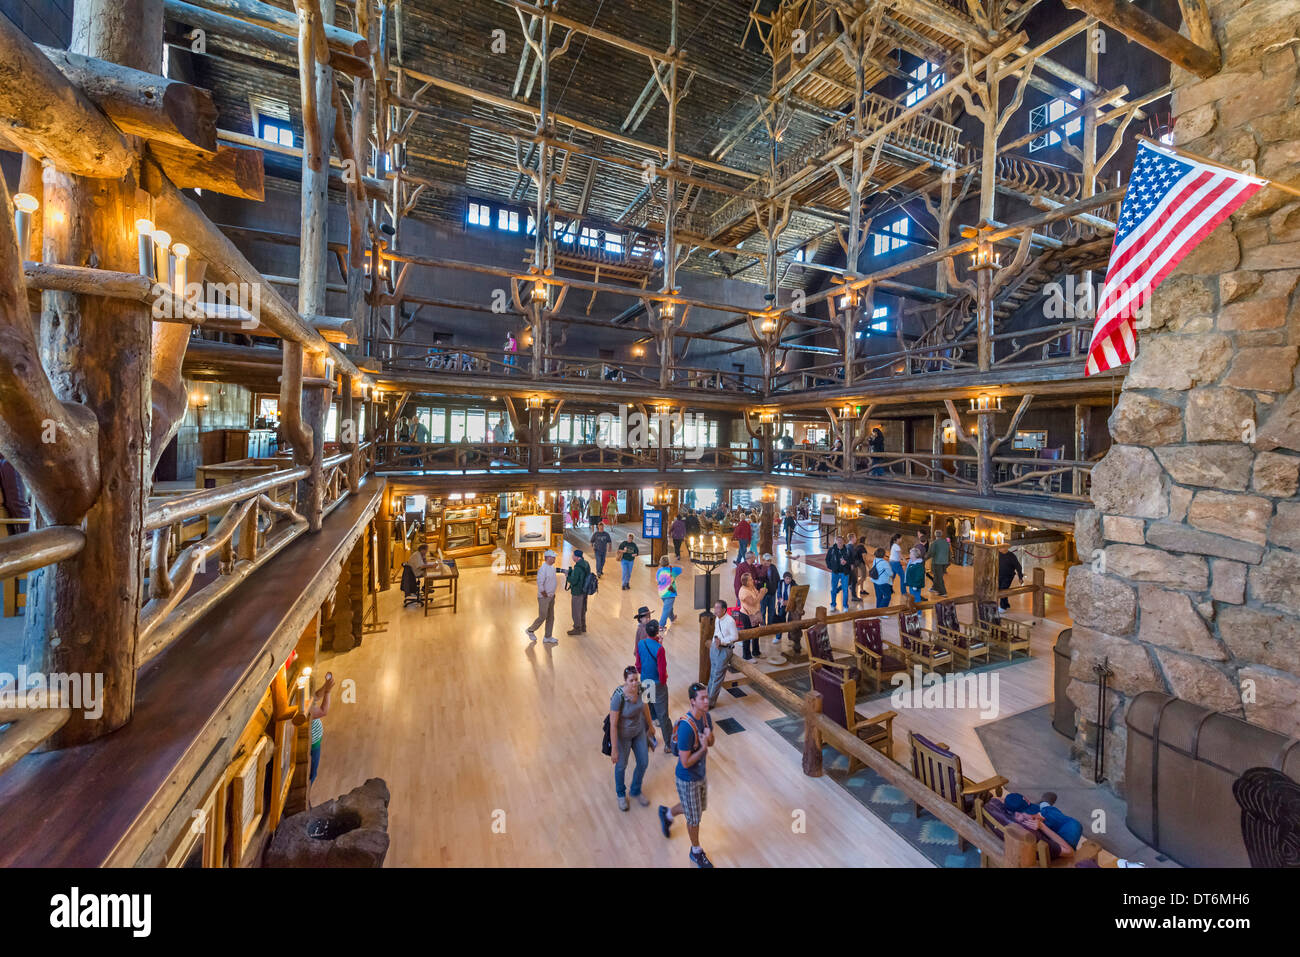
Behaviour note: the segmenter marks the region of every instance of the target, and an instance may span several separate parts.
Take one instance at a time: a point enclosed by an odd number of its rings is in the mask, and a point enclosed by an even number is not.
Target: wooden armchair
[[[986,799],[991,793],[1000,796],[1008,780],[999,774],[979,782],[973,782],[963,776],[961,758],[948,749],[946,744],[933,742],[921,735],[909,731],[908,738],[913,776],[930,790],[968,815],[974,815],[976,799]],[[966,841],[959,836],[959,849],[966,850]],[[919,817],[922,809],[920,805],[914,803],[915,815]]]
[[[809,665],[811,686],[816,687],[816,672],[824,668],[833,670],[851,680],[856,681],[860,676],[858,666],[838,663],[834,659],[834,652],[829,638],[827,626],[823,625],[813,625],[808,631]]]
[[[991,647],[1010,661],[1017,653],[1021,653],[1026,657],[1030,657],[1030,640],[1028,623],[1002,619],[997,601],[987,601],[977,603],[975,628],[983,639]]]
[[[1019,867],[1064,868],[1079,866],[1082,862],[1095,861],[1103,848],[1092,839],[1084,839],[1071,855],[1062,854],[1041,832],[1028,830],[1018,823],[999,797],[982,797],[975,800],[975,820],[987,831],[1006,842],[1012,829],[1019,831],[1015,836],[1020,856]],[[987,855],[981,854],[981,867],[995,866],[997,862],[988,860]]]
[[[14,535],[27,531],[30,526],[30,510],[25,487],[19,474],[10,462],[0,457],[0,536]],[[21,575],[3,579],[0,583],[0,613],[5,617],[15,617],[26,604],[26,595],[22,585],[27,576]]]
[[[937,671],[946,665],[950,670],[955,656],[950,650],[939,643],[934,632],[924,628],[922,624],[922,613],[918,611],[898,613],[898,622],[900,649],[909,668],[918,664],[929,671]]]
[[[938,643],[952,653],[960,666],[967,670],[974,666],[975,661],[981,659],[988,662],[990,647],[982,637],[976,624],[964,625],[958,620],[956,609],[952,602],[941,602],[935,605],[935,615],[936,627],[934,632]]]
[[[906,655],[895,644],[883,641],[880,617],[854,620],[854,652],[861,674],[872,679],[875,692],[880,692],[883,683],[895,674],[908,671]]]
[[[852,733],[860,740],[893,759],[892,723],[897,714],[891,710],[872,717],[864,717],[856,711],[857,681],[833,669],[822,668],[814,671],[812,689],[822,694],[822,714]],[[850,775],[867,765],[850,753],[848,771]]]

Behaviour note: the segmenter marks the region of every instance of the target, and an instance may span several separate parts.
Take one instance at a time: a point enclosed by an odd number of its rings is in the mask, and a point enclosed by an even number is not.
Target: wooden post
[[[699,658],[699,682],[707,685],[711,670],[710,649],[715,627],[715,616],[710,608],[699,615],[700,627]]]
[[[393,495],[392,487],[388,487],[383,494],[379,513],[375,518],[378,528],[378,553],[376,559],[379,587],[380,592],[391,589],[392,579],[391,554],[392,505]]]
[[[764,501],[761,506],[760,513],[759,545],[760,555],[772,553],[774,549],[774,528],[775,502]]]
[[[802,765],[805,775],[812,777],[822,777],[824,772],[822,746],[818,720],[822,712],[823,702],[821,693],[812,689],[805,697],[804,717],[805,721],[803,746]]]
[[[1045,616],[1045,568],[1038,566],[1032,569],[1032,583],[1035,589],[1032,596],[1032,613],[1035,618],[1042,620]]]
[[[148,483],[151,309],[137,302],[51,291],[42,294],[41,361],[60,401],[86,406],[98,420],[98,452],[102,490],[84,520],[85,546],[79,555],[30,575],[24,648],[27,667],[45,673],[103,674],[102,716],[92,721],[79,709],[46,744],[54,748],[84,743],[123,726],[133,713],[140,609],[143,601],[143,519]],[[151,217],[147,197],[138,192],[133,171],[114,179],[85,179],[50,168],[45,175],[43,262],[81,265],[93,260],[101,268],[131,272],[139,270],[134,221]],[[73,8],[72,51],[148,72],[160,72],[162,43],[162,0],[77,0]]]
[[[973,593],[977,602],[997,601],[998,550],[995,545],[973,542],[974,555],[973,576]]]

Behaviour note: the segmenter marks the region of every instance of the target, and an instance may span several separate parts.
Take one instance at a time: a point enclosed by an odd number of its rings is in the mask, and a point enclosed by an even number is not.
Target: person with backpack
[[[620,544],[617,551],[621,566],[622,576],[622,590],[630,590],[630,578],[635,558],[639,553],[639,549],[634,540],[634,534],[629,532],[625,541]]]
[[[877,608],[888,607],[892,601],[894,571],[890,564],[885,558],[885,549],[877,548],[874,554],[874,560],[871,570],[870,578],[874,586]]]
[[[907,591],[913,601],[918,603],[922,600],[921,593],[925,583],[925,565],[920,546],[914,546],[911,550],[908,564],[905,571],[904,584]]]
[[[666,632],[671,625],[676,619],[674,612],[674,605],[677,594],[675,583],[677,577],[682,574],[683,570],[680,566],[672,566],[669,558],[665,555],[660,560],[660,565],[656,579],[657,588],[662,602],[662,612],[658,623],[660,632]]]
[[[625,776],[629,753],[635,755],[636,763],[632,778],[630,794],[643,807],[650,803],[641,790],[642,781],[648,765],[648,749],[656,748],[657,742],[648,704],[641,698],[641,684],[635,667],[630,666],[624,669],[624,682],[611,696],[609,715],[606,719],[610,743],[610,755],[614,764],[614,779],[619,809],[626,812],[629,807]]]
[[[639,622],[633,660],[643,681],[652,684],[654,691],[653,716],[658,721],[668,746],[665,754],[672,754],[668,696],[666,652],[660,639],[659,627],[646,606],[640,606],[636,617]]]
[[[671,822],[678,816],[685,816],[692,846],[689,856],[691,863],[700,868],[712,868],[713,864],[707,857],[700,843],[699,828],[703,811],[707,808],[706,760],[709,748],[714,744],[713,723],[708,713],[708,695],[706,685],[695,681],[688,688],[690,711],[679,720],[676,727],[674,744],[677,750],[678,760],[675,777],[680,802],[670,809],[660,804],[658,810],[662,832],[666,838],[670,837]]]
[[[590,542],[595,555],[596,566],[595,573],[598,579],[603,576],[603,569],[606,559],[607,552],[612,543],[610,534],[599,526],[599,519],[597,519],[597,530],[592,534]]]
[[[571,613],[574,626],[566,633],[572,636],[584,634],[586,630],[586,615],[589,581],[595,579],[590,567],[583,557],[583,552],[575,548],[572,553],[574,561],[565,578],[565,587],[571,594]]]
[[[735,564],[739,565],[743,563],[753,536],[752,528],[748,520],[743,516],[733,530],[733,539],[739,545]]]

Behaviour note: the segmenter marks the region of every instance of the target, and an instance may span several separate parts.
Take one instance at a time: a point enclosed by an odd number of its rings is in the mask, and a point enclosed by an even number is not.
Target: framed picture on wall
[[[538,515],[525,515],[517,516],[515,526],[515,548],[536,548],[543,547],[549,544],[551,527],[551,517],[548,513]]]
[[[478,545],[483,546],[491,544],[491,529],[486,526],[480,526],[478,529]]]

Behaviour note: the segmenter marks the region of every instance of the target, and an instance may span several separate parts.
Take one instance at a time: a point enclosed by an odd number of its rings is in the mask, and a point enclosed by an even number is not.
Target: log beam
[[[259,150],[221,144],[213,153],[164,143],[150,142],[150,152],[167,176],[177,188],[196,188],[221,194],[261,202],[265,199],[263,155]]]
[[[51,162],[60,171],[79,176],[116,179],[126,174],[134,159],[125,137],[89,98],[60,71],[53,62],[7,18],[0,15],[0,116],[5,117],[4,130],[6,137],[25,153]]]
[[[217,149],[216,107],[209,91],[175,80],[50,47],[37,46],[63,74],[123,132],[179,147],[213,152]]]
[[[299,36],[299,18],[289,11],[255,0],[200,0],[199,5],[208,10],[224,14],[293,37]],[[369,57],[370,51],[367,39],[353,32],[325,23],[323,27],[323,36],[329,48],[364,59]]]
[[[1217,74],[1221,67],[1221,57],[1217,51],[1212,51],[1198,45],[1127,0],[1066,0],[1066,5],[1090,15],[1128,38],[1176,65],[1203,78]]]

